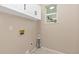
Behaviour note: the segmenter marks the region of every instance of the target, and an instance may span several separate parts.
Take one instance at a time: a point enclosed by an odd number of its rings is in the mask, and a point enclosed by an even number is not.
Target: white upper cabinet
[[[36,4],[1,4],[0,7],[0,11],[7,12],[7,13],[15,15],[24,17],[29,19],[36,20],[41,20],[41,6]]]

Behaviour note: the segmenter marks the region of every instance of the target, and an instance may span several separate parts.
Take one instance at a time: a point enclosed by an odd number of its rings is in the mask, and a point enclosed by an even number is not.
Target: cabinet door
[[[41,7],[39,5],[35,4],[26,4],[26,6],[25,13],[35,18],[40,19],[41,19]]]
[[[25,4],[24,6],[24,10],[25,14],[32,16],[33,14],[32,10],[31,9],[31,4]]]
[[[32,4],[31,7],[32,13],[33,11],[33,16],[38,19],[41,19],[41,6],[36,4]]]

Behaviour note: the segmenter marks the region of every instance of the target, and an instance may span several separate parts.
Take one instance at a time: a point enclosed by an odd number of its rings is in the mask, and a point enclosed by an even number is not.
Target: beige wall
[[[16,16],[11,15],[4,13],[0,12],[0,53],[24,53],[28,50],[30,50],[34,48],[35,46],[35,40],[36,42],[35,38],[36,40],[37,30],[37,22],[35,21],[30,20]],[[19,30],[21,29],[24,28],[25,30],[25,34],[21,36],[20,34],[19,36]],[[32,41],[33,45],[31,46],[30,44]]]
[[[44,6],[42,9],[44,12],[41,13],[43,13],[42,16],[41,29],[41,33],[42,45],[45,47],[59,51],[65,53],[79,53],[79,34],[78,36],[79,32],[79,5],[58,5],[57,9],[58,7],[57,15],[58,13],[58,16],[57,23],[53,23],[49,24],[44,21],[45,20],[44,17],[45,9],[44,11]]]

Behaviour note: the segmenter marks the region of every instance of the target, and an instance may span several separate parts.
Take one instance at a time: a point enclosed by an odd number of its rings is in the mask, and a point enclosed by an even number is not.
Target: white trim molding
[[[51,52],[54,52],[58,54],[64,54],[64,53],[56,50],[50,49],[46,47],[40,47]]]
[[[64,54],[64,53],[56,50],[50,49],[46,47],[43,47],[43,46],[39,49],[43,48],[42,49],[52,52],[54,54]],[[28,50],[24,53],[29,54],[33,54],[37,49],[38,48],[34,48],[30,51]]]
[[[30,54],[36,51],[37,49],[38,48],[34,48],[30,51],[28,50],[24,53],[26,54]]]

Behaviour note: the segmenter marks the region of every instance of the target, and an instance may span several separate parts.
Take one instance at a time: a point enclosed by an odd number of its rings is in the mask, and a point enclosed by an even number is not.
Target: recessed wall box
[[[19,30],[19,34],[22,35],[24,35],[24,30]]]

